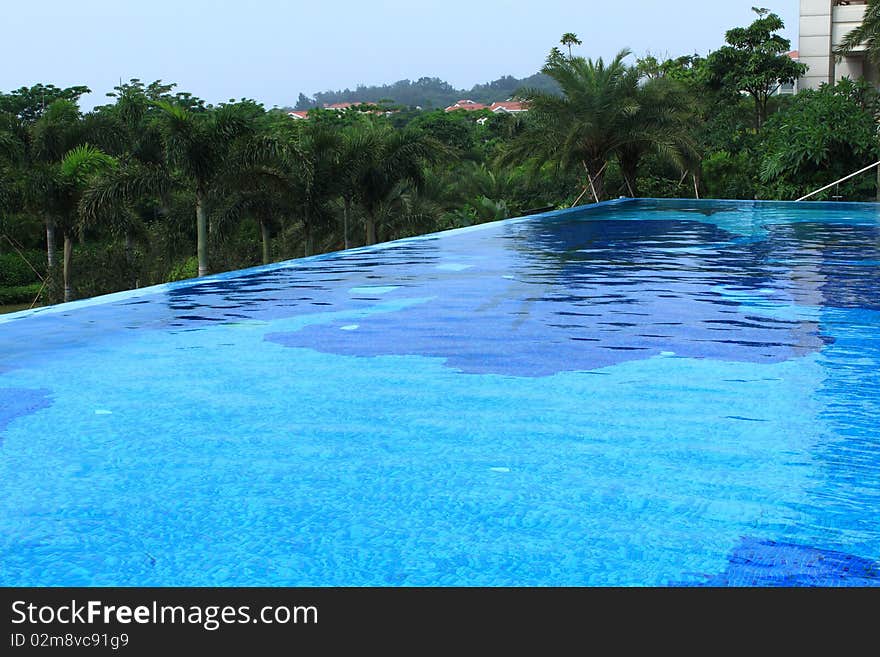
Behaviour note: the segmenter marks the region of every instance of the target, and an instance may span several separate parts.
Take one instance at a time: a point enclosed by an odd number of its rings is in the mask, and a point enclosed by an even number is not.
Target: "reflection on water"
[[[717,226],[687,219],[599,219],[525,223],[512,225],[498,235],[443,240],[443,259],[480,259],[475,266],[456,275],[430,275],[396,293],[437,297],[435,302],[408,309],[405,315],[379,314],[360,324],[358,331],[340,331],[336,326],[316,325],[294,332],[271,335],[271,339],[285,345],[358,356],[393,354],[433,356],[446,359],[449,366],[468,373],[543,376],[563,371],[588,370],[659,355],[773,363],[817,351],[830,340],[813,321],[760,314],[741,303],[743,297],[755,297],[772,304],[792,305],[805,281],[793,285],[786,266],[766,263],[766,250],[777,251],[773,244],[734,241],[734,236]],[[786,235],[772,235],[781,248],[798,249]],[[332,297],[335,309],[348,309],[351,299]],[[383,280],[394,280],[393,266],[385,265]],[[740,297],[731,298],[723,289],[735,290]],[[839,277],[824,285],[847,282]]]

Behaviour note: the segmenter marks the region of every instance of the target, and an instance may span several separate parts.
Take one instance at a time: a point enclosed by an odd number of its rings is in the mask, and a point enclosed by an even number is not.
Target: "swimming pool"
[[[0,584],[44,586],[637,585],[879,585],[880,573],[880,215],[876,205],[622,200],[597,206],[508,221],[0,317]]]

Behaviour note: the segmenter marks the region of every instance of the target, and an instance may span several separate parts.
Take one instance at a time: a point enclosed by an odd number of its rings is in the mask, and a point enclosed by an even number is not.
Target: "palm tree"
[[[569,59],[573,58],[572,57],[572,51],[571,49],[572,45],[581,45],[582,41],[579,39],[575,33],[564,33],[560,41],[561,44],[568,47]]]
[[[692,114],[689,107],[690,100],[680,85],[673,80],[660,77],[647,80],[637,88],[634,97],[636,101],[635,110],[628,117],[628,138],[614,150],[630,197],[638,197],[639,193],[637,181],[639,164],[648,153],[653,152],[674,165],[685,174],[689,173],[694,177],[696,190],[696,164],[700,159],[696,151],[695,140],[691,137],[688,120]]]
[[[589,191],[597,202],[605,197],[604,180],[609,162],[621,148],[630,143],[644,140],[647,136],[643,131],[633,132],[633,117],[639,112],[638,95],[638,72],[624,64],[624,60],[631,52],[623,49],[608,65],[600,58],[596,61],[579,57],[567,58],[554,48],[541,71],[558,82],[563,94],[559,96],[535,90],[527,90],[522,94],[530,109],[527,127],[502,158],[503,164],[523,159],[531,162],[535,172],[548,162],[564,170],[582,171],[586,177],[585,192]]]
[[[375,125],[367,129],[363,142],[364,158],[357,174],[357,197],[364,212],[365,244],[377,244],[379,227],[389,222],[397,210],[409,203],[412,198],[406,192],[417,191],[424,185],[426,175],[425,166],[451,155],[450,151],[439,142],[419,131],[411,129],[395,130],[387,126]]]
[[[339,193],[342,200],[343,209],[343,243],[345,250],[351,247],[350,230],[353,206],[358,196],[361,177],[370,160],[370,154],[373,147],[373,139],[372,130],[358,124],[346,127],[343,131],[339,155],[339,169],[337,175],[339,186]]]
[[[686,170],[693,167],[692,162],[696,160],[693,143],[686,128],[687,106],[684,94],[674,81],[659,79],[640,84],[640,71],[623,63],[630,51],[622,50],[607,66],[601,58],[595,61],[578,57],[565,57],[554,47],[542,71],[558,83],[563,93],[561,97],[537,91],[527,91],[524,95],[531,106],[526,129],[512,141],[512,145],[500,160],[505,163],[521,160],[531,161],[533,173],[549,163],[562,170],[585,175],[583,190],[574,205],[589,193],[597,203],[605,197],[605,176],[610,162],[615,159],[619,162],[630,196],[637,196],[636,178],[640,161],[648,152],[655,152]]]
[[[454,225],[466,225],[509,218],[512,212],[511,203],[515,193],[516,172],[509,170],[493,170],[484,163],[466,162],[441,176],[433,176],[428,188],[429,195],[442,201],[444,206],[454,220]],[[437,186],[441,189],[430,189]]]
[[[863,45],[868,56],[875,64],[880,64],[880,0],[868,0],[862,23],[843,38],[840,44],[835,50],[835,54],[840,57],[851,54],[859,47]]]
[[[81,229],[106,228],[114,237],[123,239],[127,266],[131,276],[130,287],[137,286],[137,277],[134,268],[134,237],[144,232],[144,221],[137,208],[146,199],[154,198],[164,199],[170,191],[173,182],[170,175],[162,164],[143,163],[127,153],[115,166],[101,172],[90,180],[80,199],[79,210]]]
[[[130,287],[137,286],[134,256],[134,237],[145,234],[147,222],[166,215],[169,198],[177,180],[168,165],[161,122],[157,119],[160,111],[155,105],[155,101],[166,99],[171,86],[154,83],[147,87],[134,79],[131,84],[120,85],[112,95],[116,98],[115,104],[101,107],[86,117],[85,131],[89,138],[100,143],[106,151],[118,156],[118,165],[93,179],[84,193],[80,205],[80,215],[83,229],[103,228],[124,241],[126,262],[131,275]]]
[[[304,255],[309,256],[316,252],[315,240],[317,227],[328,225],[333,219],[332,202],[338,195],[340,181],[337,177],[342,140],[340,131],[324,123],[317,122],[312,124],[299,126],[300,130],[288,152],[298,155],[298,157],[287,157],[287,172],[293,196],[296,200],[300,220],[302,224]]]
[[[51,104],[31,128],[28,135],[30,144],[26,165],[30,172],[25,176],[27,204],[34,213],[43,217],[46,232],[47,263],[51,272],[56,265],[56,217],[51,211],[51,199],[58,190],[58,183],[55,168],[69,151],[83,142],[83,126],[80,111],[74,102],[66,100],[58,100]]]
[[[228,168],[221,181],[228,192],[215,215],[219,224],[229,224],[245,216],[253,217],[259,224],[263,265],[271,263],[271,233],[283,225],[285,218],[296,214],[296,177],[290,173],[304,163],[294,141],[285,139],[277,134],[256,135],[241,143],[231,154]]]
[[[34,178],[39,182],[34,188],[40,190],[42,197],[40,203],[46,216],[52,216],[53,226],[60,229],[63,237],[63,281],[65,302],[72,300],[73,294],[71,270],[74,238],[81,227],[78,221],[78,209],[82,195],[92,178],[115,165],[115,159],[87,144],[76,147],[67,153],[57,165],[45,165],[36,170]]]
[[[208,112],[198,112],[178,104],[159,100],[156,104],[161,113],[160,124],[162,130],[166,161],[169,166],[178,170],[194,185],[197,238],[198,276],[209,274],[208,249],[208,205],[216,191],[216,183],[224,171],[228,154],[236,141],[253,133],[255,129],[255,118],[263,110],[250,102],[227,104]]]
[[[15,117],[6,113],[0,113],[0,210],[11,208],[13,204],[13,198],[17,196],[17,165],[21,163],[25,150],[24,140],[19,133],[20,126]]]

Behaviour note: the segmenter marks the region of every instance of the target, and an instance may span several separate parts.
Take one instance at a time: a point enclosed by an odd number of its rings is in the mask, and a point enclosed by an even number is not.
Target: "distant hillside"
[[[532,76],[520,79],[507,75],[488,83],[475,85],[472,89],[456,89],[448,83],[438,78],[424,77],[416,81],[402,80],[389,85],[373,86],[359,86],[355,89],[320,92],[310,98],[301,93],[294,109],[304,110],[329,104],[347,102],[386,102],[406,106],[419,106],[425,108],[445,108],[460,99],[466,98],[486,104],[507,99],[523,88],[534,88],[555,93],[558,89],[554,80],[541,73]]]

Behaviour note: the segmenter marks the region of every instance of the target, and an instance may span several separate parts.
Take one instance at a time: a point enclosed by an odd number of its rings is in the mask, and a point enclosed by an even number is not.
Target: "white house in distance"
[[[515,114],[528,111],[528,109],[523,102],[509,100],[502,102],[495,102],[487,108],[494,113],[504,113]]]
[[[458,110],[475,111],[489,109],[489,106],[479,103],[469,99],[463,99],[446,108],[445,107],[445,112],[450,112]]]
[[[839,60],[833,51],[850,31],[861,24],[868,0],[800,0],[800,14],[798,60],[809,67],[807,73],[799,80],[798,89],[816,89],[823,83],[833,84],[844,77],[855,79],[863,77],[876,86],[880,85],[880,72],[868,61],[863,53],[858,51]]]

